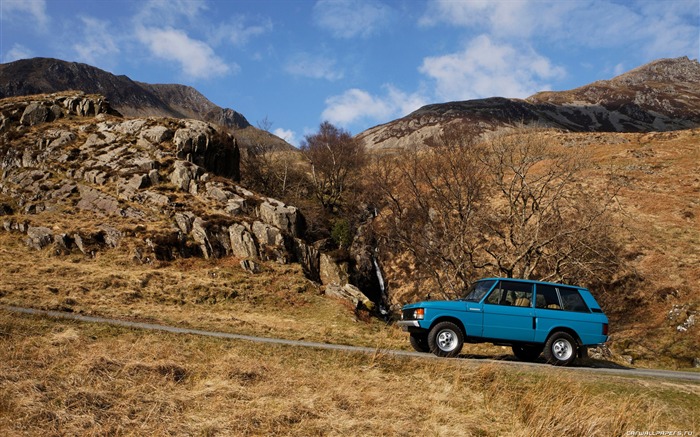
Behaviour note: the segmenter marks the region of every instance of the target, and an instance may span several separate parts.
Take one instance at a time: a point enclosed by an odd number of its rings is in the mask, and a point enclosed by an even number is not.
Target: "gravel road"
[[[3,310],[15,313],[93,323],[99,323],[136,329],[141,329],[174,333],[204,336],[261,343],[275,344],[296,347],[309,347],[319,349],[333,350],[357,353],[378,354],[412,357],[426,359],[443,359],[430,354],[398,350],[378,349],[374,348],[281,339],[275,338],[260,337],[222,332],[194,329],[100,317],[83,315],[67,312],[34,309],[11,306],[0,306]],[[652,377],[700,382],[700,372],[690,372],[633,368],[572,367],[567,367],[565,371],[580,371],[634,377]],[[475,358],[468,358],[461,357],[452,359],[471,364],[496,363],[505,365],[550,368],[552,367],[545,364]],[[560,367],[556,370],[565,370]]]

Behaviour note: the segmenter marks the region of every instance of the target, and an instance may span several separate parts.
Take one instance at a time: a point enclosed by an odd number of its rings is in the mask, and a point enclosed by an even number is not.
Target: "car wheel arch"
[[[466,330],[461,320],[455,317],[443,316],[433,320],[428,331],[432,330],[433,327],[442,322],[449,322],[453,323],[461,330],[462,336],[466,339],[467,335]]]
[[[545,344],[550,337],[555,334],[559,332],[565,332],[573,337],[576,342],[576,346],[580,347],[582,345],[582,341],[580,337],[574,329],[566,327],[553,327],[548,333],[543,344]]]

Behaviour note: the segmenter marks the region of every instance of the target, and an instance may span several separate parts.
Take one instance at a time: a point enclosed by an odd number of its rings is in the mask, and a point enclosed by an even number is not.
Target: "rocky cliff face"
[[[465,122],[475,135],[522,123],[532,124],[575,132],[638,132],[669,131],[692,128],[700,126],[700,62],[684,58],[658,60],[607,81],[599,81],[570,91],[538,93],[524,100],[497,97],[485,99],[427,105],[403,118],[367,130],[356,136],[371,150],[389,150],[425,145],[426,140],[439,132],[444,125],[454,122]]]

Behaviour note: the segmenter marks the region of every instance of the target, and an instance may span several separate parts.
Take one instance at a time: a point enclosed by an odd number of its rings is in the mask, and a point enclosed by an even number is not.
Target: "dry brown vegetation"
[[[700,309],[700,250],[700,129],[674,132],[641,134],[540,132],[551,145],[583,162],[578,172],[574,188],[580,187],[605,200],[615,200],[610,207],[611,220],[604,224],[595,219],[592,202],[579,204],[569,212],[574,224],[584,222],[576,217],[594,217],[590,222],[598,226],[597,234],[585,235],[587,246],[591,250],[616,248],[616,264],[598,261],[598,270],[575,283],[590,287],[611,320],[611,338],[608,344],[617,356],[623,355],[635,365],[655,365],[691,368],[700,346],[697,322],[685,331],[676,329]],[[391,290],[393,302],[402,303],[423,299],[429,291],[436,298],[441,285],[428,275],[420,275],[417,260],[412,253],[386,250],[382,261]],[[461,246],[459,236],[472,235],[477,238],[486,233],[478,228],[467,228],[443,234],[453,237],[439,239],[437,245],[430,236],[414,230],[416,219],[409,219],[405,228],[407,236],[423,241],[435,263],[450,261],[449,267],[440,266],[440,272],[462,269],[473,275],[473,260],[466,256],[476,244]],[[452,214],[440,222],[440,211],[427,196],[416,196],[429,213],[436,212],[437,219],[427,214],[431,224],[456,220]],[[554,252],[577,248],[583,239],[577,235],[572,244],[555,244]],[[510,249],[493,252],[504,257],[520,253]],[[429,173],[430,178],[438,179],[453,169]],[[460,205],[473,215],[467,195]],[[495,270],[480,272],[480,276],[498,275]],[[614,196],[610,196],[611,178],[615,189]],[[449,196],[435,190],[443,199],[452,200]],[[412,210],[400,204],[402,213]],[[396,188],[390,179],[386,184]]]
[[[550,367],[518,368],[456,360],[433,360],[365,354],[351,354],[116,328],[108,326],[37,318],[0,312],[0,432],[4,435],[222,435],[469,435],[496,436],[625,435],[626,431],[665,430],[697,431],[700,408],[700,386],[694,383],[672,383],[654,379],[638,380],[609,376],[591,376],[581,380],[580,374]]]
[[[34,251],[25,246],[20,235],[3,232],[0,237],[1,304],[48,309],[145,321],[154,321],[196,328],[292,339],[378,347],[407,347],[404,336],[394,327],[364,313],[355,313],[349,303],[323,296],[317,286],[305,278],[298,264],[282,265],[267,262],[260,274],[251,274],[243,270],[236,257],[208,260],[198,258],[180,259],[171,263],[158,262],[154,265],[142,265],[133,261],[126,248],[100,252],[92,259],[81,254],[55,255],[50,250]]]

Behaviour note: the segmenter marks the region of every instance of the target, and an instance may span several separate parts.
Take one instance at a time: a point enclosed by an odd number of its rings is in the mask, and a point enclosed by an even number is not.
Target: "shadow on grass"
[[[595,359],[588,357],[590,358],[577,359],[568,367],[593,368],[617,369],[624,370],[633,370],[634,368],[622,365],[618,363],[601,359]],[[512,354],[487,355],[483,354],[469,354],[461,353],[458,358],[481,360],[490,360],[527,363],[533,363],[547,365],[549,365],[542,356],[533,361],[523,361],[518,359]]]

